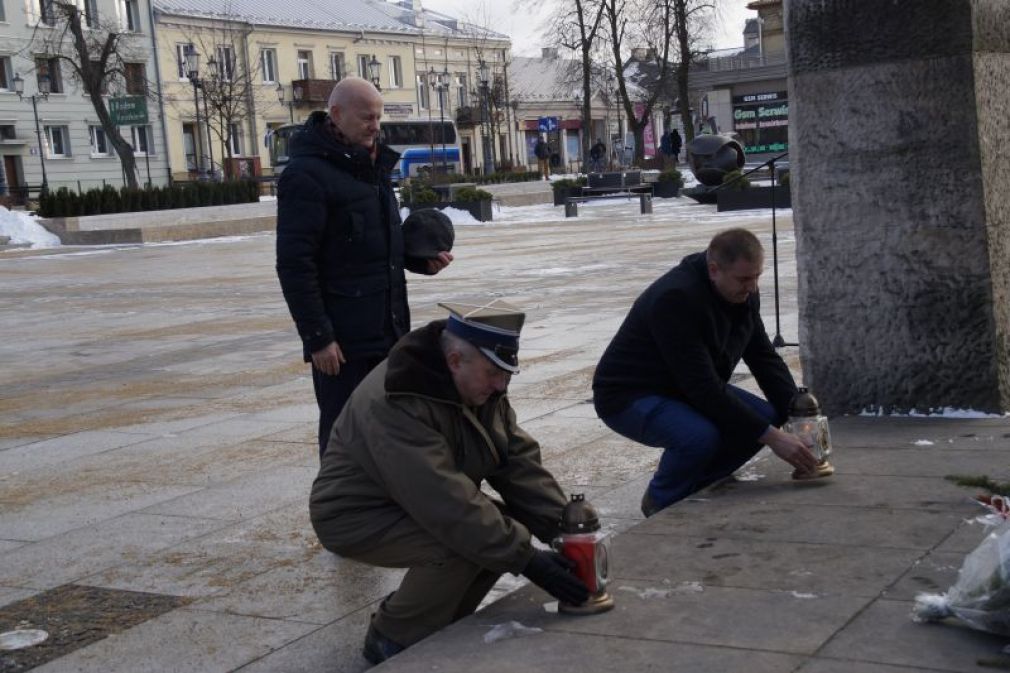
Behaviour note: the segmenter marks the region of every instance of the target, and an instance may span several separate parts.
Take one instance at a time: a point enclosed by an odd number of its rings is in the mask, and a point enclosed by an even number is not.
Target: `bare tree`
[[[122,28],[115,20],[99,17],[94,3],[85,3],[88,9],[86,14],[73,0],[49,0],[42,4],[42,16],[34,31],[29,47],[32,52],[44,54],[46,60],[55,59],[61,64],[67,64],[94,108],[107,140],[117,152],[128,187],[138,187],[133,146],[123,138],[109,113],[104,94],[129,82],[128,89],[136,85],[133,74],[127,72],[127,64],[131,56],[146,62],[146,53],[136,44],[134,34]],[[49,70],[49,64],[38,64],[37,69]],[[142,88],[145,93],[151,90],[144,81]],[[47,76],[56,74],[45,72]]]
[[[677,58],[675,74],[678,109],[685,132],[685,142],[693,139],[695,134],[690,111],[689,88],[689,68],[696,62],[703,52],[699,45],[713,16],[715,5],[711,0],[664,0],[672,4],[676,41]]]
[[[256,108],[266,101],[266,96],[275,94],[274,89],[266,90],[258,84],[260,72],[260,61],[250,61],[247,48],[248,38],[253,29],[249,24],[236,19],[220,21],[206,26],[177,25],[187,42],[206,59],[205,75],[200,77],[198,87],[202,94],[207,117],[205,121],[210,132],[217,137],[222,160],[234,158],[234,137],[239,127],[252,120]],[[173,101],[173,108],[189,110],[188,101]]]

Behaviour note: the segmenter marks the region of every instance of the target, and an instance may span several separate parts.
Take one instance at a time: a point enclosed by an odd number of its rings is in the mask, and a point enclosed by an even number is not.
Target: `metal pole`
[[[294,102],[292,101],[293,102],[288,102],[289,112],[290,122],[294,124],[293,110]]]
[[[203,171],[201,166],[202,162],[202,154],[201,150],[202,140],[202,134],[200,122],[200,111],[198,89],[198,84],[196,78],[191,77],[191,82],[193,86],[195,110],[195,128],[194,141],[195,147],[198,178]]]
[[[443,170],[443,175],[448,174],[445,142],[444,107],[442,92],[442,87],[440,86],[438,90],[440,113],[440,133]],[[446,84],[446,92],[448,89],[448,85]]]
[[[44,158],[45,151],[42,140],[42,134],[37,109],[37,100],[38,94],[31,96],[32,102],[38,142],[42,176],[42,183],[40,189],[40,194],[48,192],[48,184]]]
[[[209,106],[206,93],[206,89],[204,86],[204,106],[208,129],[207,131],[208,147],[208,156],[210,164],[209,171],[209,175],[212,181],[214,178],[215,172],[214,165],[213,144],[211,124],[211,118]],[[199,105],[199,101],[197,99],[197,105]]]
[[[769,161],[771,173],[772,218],[773,240],[773,259],[774,281],[775,309],[776,334],[772,341],[772,345],[777,348],[788,346],[797,346],[799,343],[787,343],[781,335],[780,326],[780,312],[779,281],[777,251],[776,194],[776,184],[775,165],[776,157]]]

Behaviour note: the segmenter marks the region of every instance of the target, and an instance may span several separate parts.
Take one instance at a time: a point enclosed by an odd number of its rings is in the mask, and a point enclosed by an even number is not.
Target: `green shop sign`
[[[142,96],[127,96],[109,98],[108,108],[113,124],[119,126],[148,125],[148,114],[146,102],[146,98]]]

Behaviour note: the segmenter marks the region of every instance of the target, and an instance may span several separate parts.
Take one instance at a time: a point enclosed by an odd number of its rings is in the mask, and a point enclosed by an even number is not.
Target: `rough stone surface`
[[[1010,176],[1004,154],[1010,139],[1006,28],[989,26],[1008,13],[1002,3],[924,0],[911,13],[874,0],[797,1],[787,4],[790,44],[792,119],[791,155],[797,249],[801,355],[806,379],[829,412],[933,410],[948,407],[995,411],[1010,408],[1010,257],[1008,251]],[[854,15],[862,17],[859,30],[845,30]]]

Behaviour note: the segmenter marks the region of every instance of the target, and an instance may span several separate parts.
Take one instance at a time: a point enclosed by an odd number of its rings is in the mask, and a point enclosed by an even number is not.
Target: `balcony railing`
[[[786,60],[785,54],[755,55],[736,54],[730,56],[710,57],[706,60],[700,61],[696,66],[698,70],[712,72],[721,72],[750,69],[785,64]]]
[[[294,98],[295,106],[301,103],[310,104],[327,103],[334,86],[337,84],[337,80],[323,79],[300,79],[291,81],[292,92],[295,92]]]

